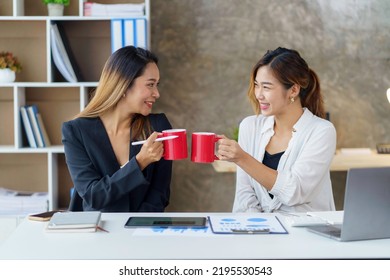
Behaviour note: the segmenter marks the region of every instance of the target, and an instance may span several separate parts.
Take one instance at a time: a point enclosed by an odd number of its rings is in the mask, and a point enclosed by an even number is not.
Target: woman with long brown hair
[[[74,119],[64,123],[62,128],[63,142],[65,149],[66,162],[74,185],[74,190],[69,209],[75,211],[79,210],[87,211],[98,210],[106,212],[162,212],[169,203],[172,162],[163,159],[163,143],[155,141],[161,131],[172,128],[165,114],[151,114],[154,104],[160,96],[158,88],[160,77],[156,56],[148,50],[127,46],[116,51],[110,56],[103,69],[95,94],[85,109],[78,114]],[[132,141],[147,139],[146,143],[141,146],[131,146]]]
[[[335,209],[330,176],[330,166],[336,147],[336,132],[332,123],[324,119],[325,114],[318,76],[307,64],[297,51],[280,47],[271,51],[267,51],[254,67],[251,74],[248,95],[250,101],[255,111],[255,115],[247,117],[240,123],[238,143],[225,137],[219,141],[218,153],[220,159],[237,163],[236,193],[233,208],[233,212],[266,212],[281,211],[290,212],[323,211]]]

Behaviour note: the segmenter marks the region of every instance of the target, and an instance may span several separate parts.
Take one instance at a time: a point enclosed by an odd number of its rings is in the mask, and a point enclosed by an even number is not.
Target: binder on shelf
[[[123,21],[123,25],[124,43],[123,41],[124,46],[128,46],[131,45],[135,46],[136,45],[135,38],[134,33],[135,35],[135,23],[133,19],[124,19]]]
[[[20,109],[22,121],[26,135],[27,135],[28,142],[30,147],[35,148],[37,148],[37,144],[33,131],[29,115],[27,112],[27,106],[21,106]]]
[[[135,42],[136,47],[147,48],[147,42],[146,23],[146,19],[145,19],[140,18],[135,20],[136,24],[135,36],[134,36],[136,41]]]
[[[39,127],[38,121],[36,117],[37,112],[38,114],[38,109],[36,105],[32,105],[27,107],[27,111],[30,121],[33,133],[37,143],[37,147],[41,147],[39,148],[45,147],[44,140]]]
[[[112,53],[124,46],[123,40],[124,40],[123,21],[120,19],[112,19],[111,22],[111,45]]]
[[[32,105],[27,107],[27,110],[30,121],[31,122],[34,135],[37,142],[37,146],[40,147],[47,147],[51,145],[42,117],[39,112],[38,108],[36,105]]]
[[[146,19],[140,18],[126,18],[122,19],[111,19],[111,48],[113,53],[120,48],[125,46],[132,45],[136,47],[147,48],[147,25]]]
[[[52,23],[50,28],[51,36],[51,43],[52,57],[55,64],[57,68],[64,78],[69,82],[77,82],[82,80],[81,74],[73,55],[68,41],[65,35],[65,33],[62,27],[59,23]]]

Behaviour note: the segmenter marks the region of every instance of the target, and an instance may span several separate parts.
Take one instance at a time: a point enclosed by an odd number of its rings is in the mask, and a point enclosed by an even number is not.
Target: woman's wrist
[[[145,168],[146,168],[148,164],[146,160],[139,154],[136,155],[136,160],[142,172]]]

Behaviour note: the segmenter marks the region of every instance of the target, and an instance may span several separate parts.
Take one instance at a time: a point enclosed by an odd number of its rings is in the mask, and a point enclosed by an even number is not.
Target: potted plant
[[[64,6],[68,6],[70,4],[70,0],[42,0],[43,3],[47,5],[48,9],[48,15],[51,16],[63,16]]]
[[[17,58],[11,52],[7,52],[3,51],[4,52],[0,52],[0,82],[4,83],[8,82],[12,82],[14,81],[16,77],[15,73],[19,72],[23,69],[20,63]]]

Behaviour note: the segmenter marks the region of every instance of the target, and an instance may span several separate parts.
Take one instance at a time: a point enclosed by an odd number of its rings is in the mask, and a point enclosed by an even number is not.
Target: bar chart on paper
[[[288,233],[279,220],[276,216],[249,216],[245,215],[241,216],[217,216],[210,216],[209,219],[211,229],[214,233],[229,234],[236,233],[251,234],[258,233],[283,234]]]

